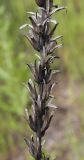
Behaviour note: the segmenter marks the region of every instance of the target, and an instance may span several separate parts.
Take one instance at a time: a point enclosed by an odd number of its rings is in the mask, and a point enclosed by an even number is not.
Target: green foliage
[[[19,27],[21,23],[22,20],[22,23],[25,19],[24,15],[26,8],[30,8],[31,6],[31,2],[29,7],[29,3],[25,4],[28,1],[23,2],[17,1],[10,1],[12,0],[7,1],[3,0],[5,1],[0,1],[0,151],[2,154],[2,150],[8,150],[8,148],[11,148],[11,142],[13,146],[13,134],[19,132],[17,133],[22,132],[23,128],[20,123],[21,116],[23,115],[24,109],[28,102],[29,103],[27,90],[25,86],[25,81],[26,83],[28,78],[30,74],[31,73],[28,74],[26,65],[28,62],[27,58],[27,54],[28,52],[32,52],[30,47],[28,50],[23,48],[28,48],[23,45],[23,43],[21,34],[19,31]],[[28,59],[32,59],[33,57],[28,55]]]
[[[7,20],[7,15],[5,15],[5,9],[2,5],[0,8],[0,134],[0,152],[3,148],[5,149],[7,143],[5,140],[10,132],[10,128],[12,133],[18,129],[19,129],[19,124],[17,124],[17,118],[23,113],[23,109],[27,102],[27,93],[25,88],[23,84],[22,84],[26,78],[26,66],[24,69],[24,65],[26,64],[23,63],[25,56],[22,51],[18,54],[15,54],[13,48],[13,40],[10,35],[9,32],[10,27],[11,23],[10,19]],[[3,22],[2,20],[3,18]]]
[[[84,4],[83,0],[81,1],[75,0],[73,1],[69,0],[66,4],[68,9],[67,16],[65,16],[65,22],[63,19],[64,26],[63,28],[64,32],[65,37],[64,35],[65,44],[63,57],[65,65],[65,68],[67,68],[67,70],[71,78],[80,79],[81,81],[84,77],[84,49],[83,45],[84,41],[84,23],[83,18],[84,16],[83,7],[82,7]],[[67,29],[66,27],[67,25]]]

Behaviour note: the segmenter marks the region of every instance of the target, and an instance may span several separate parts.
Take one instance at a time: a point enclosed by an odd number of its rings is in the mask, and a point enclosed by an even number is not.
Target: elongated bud
[[[40,7],[41,7],[45,8],[46,6],[46,0],[35,0],[37,5]]]

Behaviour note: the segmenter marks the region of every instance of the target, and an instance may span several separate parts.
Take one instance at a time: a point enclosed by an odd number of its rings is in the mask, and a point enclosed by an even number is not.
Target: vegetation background
[[[24,108],[28,106],[30,107],[30,102],[27,90],[24,84],[27,83],[28,78],[31,76],[26,64],[32,61],[36,58],[33,53],[35,52],[27,41],[24,39],[19,30],[19,27],[23,24],[28,22],[28,16],[25,12],[36,10],[37,7],[34,0],[29,1],[27,0],[19,0],[15,1],[9,0],[0,0],[0,160],[18,160],[29,159],[29,154],[25,151],[27,150],[23,140],[25,133],[29,135],[30,131],[25,122],[23,117],[24,113]],[[53,127],[49,130],[49,134],[46,137],[48,141],[45,147],[49,150],[55,150],[52,153],[52,157],[56,156],[58,158],[55,160],[84,160],[84,150],[83,152],[84,144],[84,1],[74,0],[53,0],[58,4],[67,6],[68,10],[67,15],[64,11],[58,15],[57,13],[54,18],[59,21],[59,26],[56,35],[63,34],[64,36],[64,46],[59,52],[61,59],[58,64],[54,63],[53,67],[57,67],[61,68],[62,73],[54,80],[59,80],[58,86],[54,89],[54,93],[57,97],[56,101],[58,105],[62,106],[63,112],[56,114],[56,120],[52,123]],[[51,140],[52,142],[53,145],[51,145]]]

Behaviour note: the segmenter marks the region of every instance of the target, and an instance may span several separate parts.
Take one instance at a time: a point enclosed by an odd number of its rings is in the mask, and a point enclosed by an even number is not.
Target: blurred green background
[[[31,76],[29,71],[27,68],[26,64],[34,60],[34,51],[28,42],[24,38],[20,32],[19,29],[20,26],[28,22],[28,15],[25,13],[28,11],[34,11],[37,7],[34,0],[29,1],[27,0],[19,0],[15,1],[9,0],[0,0],[0,160],[12,160],[19,155],[19,158],[15,158],[17,160],[23,160],[25,155],[25,159],[29,159],[28,154],[26,157],[25,145],[23,139],[25,132],[30,132],[26,124],[23,117],[24,113],[24,108],[31,105],[30,104],[28,93],[24,84],[27,83],[29,77]],[[55,0],[59,5],[63,5],[67,6],[68,10],[67,15],[64,11],[59,14],[55,14],[54,18],[58,20],[60,24],[56,33],[57,34],[64,34],[64,47],[60,50],[59,55],[60,53],[61,60],[59,64],[62,70],[62,74],[61,81],[65,84],[63,87],[65,91],[65,87],[67,91],[68,98],[61,100],[60,101],[59,96],[61,97],[61,90],[58,86],[58,90],[60,90],[60,93],[57,97],[58,104],[62,104],[70,107],[71,104],[71,110],[68,114],[67,125],[65,135],[65,139],[67,139],[67,143],[69,147],[69,154],[67,160],[80,160],[84,160],[84,155],[83,151],[84,145],[84,102],[84,1],[74,0]],[[76,134],[74,130],[73,119],[78,127]],[[57,156],[57,160],[62,156],[62,150],[61,153]],[[61,144],[60,147],[66,147]],[[66,82],[68,87],[66,88]],[[63,160],[61,157],[59,160]]]

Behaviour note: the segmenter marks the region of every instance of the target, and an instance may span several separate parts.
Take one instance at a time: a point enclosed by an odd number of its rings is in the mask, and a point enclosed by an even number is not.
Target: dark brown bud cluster
[[[36,0],[37,5],[40,7],[39,12],[28,12],[31,24],[27,24],[23,25],[20,29],[22,29],[25,27],[29,27],[29,32],[25,34],[25,36],[29,41],[35,50],[38,51],[37,58],[38,56],[38,60],[35,60],[34,64],[28,64],[28,66],[31,71],[33,76],[33,80],[30,79],[28,83],[28,89],[30,93],[31,97],[32,105],[32,114],[28,114],[28,109],[26,109],[26,117],[25,117],[31,129],[35,134],[37,136],[32,136],[30,140],[30,141],[25,138],[25,140],[29,148],[29,150],[31,154],[34,158],[36,160],[49,160],[49,157],[46,157],[44,153],[42,151],[42,139],[45,134],[46,130],[48,129],[53,116],[53,111],[51,112],[50,108],[57,108],[56,106],[52,104],[52,99],[54,98],[52,94],[52,90],[55,84],[51,82],[53,74],[58,72],[56,71],[54,72],[51,67],[51,64],[54,60],[59,58],[56,54],[56,49],[60,48],[63,44],[58,44],[58,39],[62,39],[62,36],[57,36],[53,39],[53,35],[58,25],[58,23],[56,20],[52,20],[51,17],[54,13],[59,11],[63,9],[65,9],[65,7],[58,7],[54,5],[53,4],[53,0]]]
[[[35,0],[37,5],[40,7],[41,7],[45,8],[46,6],[46,0]]]
[[[46,8],[49,2],[49,7],[52,7],[53,5],[53,0],[48,0],[50,1],[46,0],[35,0],[36,4],[40,7]]]

